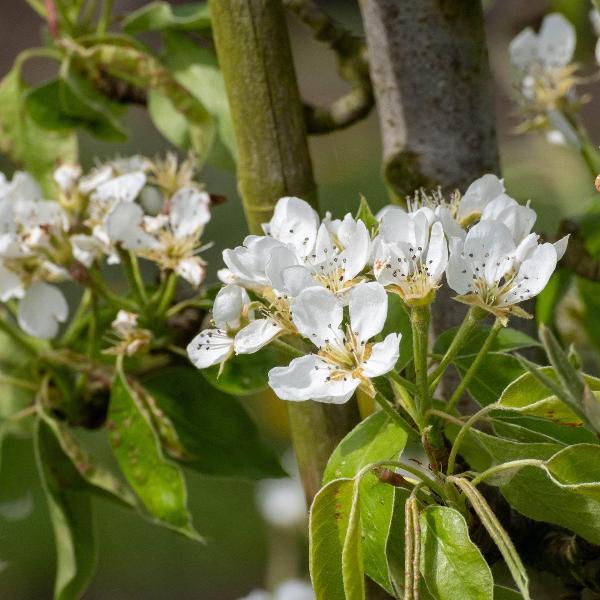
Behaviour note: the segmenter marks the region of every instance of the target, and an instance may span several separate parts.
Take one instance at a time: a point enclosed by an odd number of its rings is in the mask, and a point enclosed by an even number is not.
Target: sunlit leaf
[[[454,509],[440,506],[429,506],[421,514],[422,542],[421,571],[431,593],[439,600],[493,600],[493,579],[490,569],[477,546],[470,539],[466,522],[461,514]]]
[[[151,517],[163,524],[193,538],[198,538],[192,526],[190,516],[186,506],[187,496],[184,477],[180,469],[164,457],[157,434],[153,429],[150,419],[126,381],[122,371],[118,370],[113,382],[107,424],[111,446],[126,479],[139,498]]]

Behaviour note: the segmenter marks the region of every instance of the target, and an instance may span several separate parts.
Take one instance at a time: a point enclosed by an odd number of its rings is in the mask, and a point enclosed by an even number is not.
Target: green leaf
[[[154,1],[147,4],[141,8],[129,14],[123,21],[122,25],[125,32],[132,34],[150,31],[160,31],[168,29],[201,30],[210,28],[210,15],[207,3],[193,3],[174,6],[169,2]]]
[[[575,426],[579,426],[583,423],[580,418],[553,394],[529,372],[520,376],[507,387],[500,397],[499,403],[503,406],[512,408],[526,414],[543,417],[559,423]],[[600,379],[584,374],[583,379],[596,396],[600,390]],[[558,378],[552,367],[543,367],[538,370],[543,376],[547,377],[558,384]]]
[[[272,348],[267,347],[254,354],[236,355],[226,362],[221,374],[219,376],[219,365],[201,370],[202,375],[217,389],[231,395],[240,396],[255,394],[268,389],[268,373],[270,369],[280,364],[278,352]]]
[[[180,459],[183,464],[203,474],[225,477],[242,477],[253,479],[281,477],[285,474],[274,451],[261,440],[253,421],[235,399],[216,390],[207,382],[198,370],[175,367],[164,370],[144,380],[144,386],[153,396],[160,410],[164,412],[174,426],[185,453]]]
[[[361,531],[361,504],[359,500],[359,491],[361,486],[355,480],[350,512],[348,520],[348,524],[344,540],[342,552],[342,571],[345,596],[347,600],[365,600],[365,580],[363,568]]]
[[[317,600],[347,600],[345,589],[349,587],[344,581],[344,575],[343,554],[347,536],[350,526],[350,518],[355,492],[355,483],[353,479],[338,479],[330,482],[318,492],[314,499],[310,512],[309,531],[310,552],[309,557],[309,564],[312,581]],[[362,568],[356,575],[362,576]],[[352,557],[348,556],[348,562]]]
[[[475,374],[467,387],[469,393],[475,401],[484,406],[494,403],[499,399],[505,389],[509,385],[523,373],[523,369],[517,358],[507,354],[497,353],[490,353],[484,358]],[[454,361],[459,372],[463,377],[472,363],[472,357],[464,357]]]
[[[400,355],[396,367],[397,371],[405,368],[412,359],[413,355],[412,342],[412,329],[409,314],[403,302],[397,294],[388,294],[388,311],[385,323],[381,334],[382,338],[386,336],[390,333],[402,333],[402,342],[400,345]]]
[[[540,343],[528,335],[518,330],[507,327],[501,329],[497,335],[491,346],[490,351],[507,353],[514,350],[531,347],[539,347]],[[459,352],[459,357],[470,356],[477,354],[490,332],[491,328],[487,326],[481,326],[474,329]],[[448,349],[457,332],[458,327],[453,327],[443,332],[438,338],[435,343],[433,352],[437,354],[444,354]]]
[[[8,155],[12,161],[19,165],[23,165],[40,183],[45,191],[49,193],[56,188],[52,176],[57,163],[61,161],[77,161],[77,139],[73,132],[54,132],[40,128],[27,111],[25,97],[28,87],[22,79],[18,64],[0,81],[0,151]]]
[[[84,489],[80,489],[81,479],[70,460],[63,452],[53,432],[44,421],[39,420],[36,434],[36,455],[38,467],[46,495],[55,538],[57,558],[57,570],[54,593],[55,600],[69,600],[80,597],[87,586],[95,570],[97,554],[95,528],[90,495]]]
[[[537,296],[535,306],[536,322],[545,324],[549,326],[553,326],[555,321],[555,314],[557,306],[569,289],[573,278],[572,272],[563,268],[559,268],[551,277],[548,283],[542,292]]]
[[[600,544],[600,502],[591,497],[561,488],[546,472],[539,468],[527,466],[518,471],[505,486],[501,487],[501,492],[512,507],[525,516],[538,521],[542,521],[555,524],[568,529],[594,544]]]
[[[390,420],[385,413],[380,411],[373,414],[359,424],[341,441],[332,454],[324,473],[324,484],[338,478],[352,478],[365,466],[380,461],[398,459],[404,448],[408,437],[406,431]],[[386,547],[393,509],[394,487],[380,482],[376,475],[370,473],[363,476],[360,483],[360,493],[359,497],[362,526],[364,569],[367,575],[390,593],[393,592],[386,561]]]
[[[177,81],[201,102],[217,122],[218,138],[231,156],[217,166],[231,167],[237,156],[236,143],[234,129],[223,78],[218,66],[215,54],[212,50],[201,47],[185,33],[172,31],[164,34],[165,52],[163,59]]]
[[[523,596],[518,592],[512,589],[504,587],[505,586],[495,585],[494,588],[494,600],[523,600]]]
[[[25,97],[25,106],[28,113],[40,128],[65,132],[70,132],[82,123],[80,120],[70,116],[63,112],[60,100],[60,93],[61,83],[58,79],[54,79],[28,91]]]
[[[59,83],[58,91],[60,107],[65,115],[76,121],[90,133],[101,140],[112,142],[126,141],[127,134],[118,117],[123,111],[123,106],[111,101],[95,89],[91,82],[69,67],[69,63],[65,63],[64,74]]]
[[[588,496],[600,501],[600,446],[589,444],[579,444],[562,449],[545,462],[546,468],[556,483],[565,489]]]
[[[161,450],[158,437],[152,426],[151,421],[127,383],[122,371],[118,369],[113,382],[107,422],[111,446],[124,475],[150,515],[164,525],[174,529],[197,540],[198,536],[194,530],[186,505],[187,496],[185,482],[182,472],[177,466],[165,459]]]
[[[579,320],[586,331],[588,338],[598,350],[600,347],[600,283],[583,278],[576,278],[579,295],[583,303],[583,313]]]
[[[395,423],[382,411],[378,411],[368,417],[347,434],[331,455],[324,473],[324,483],[343,477],[353,477],[365,466],[380,461],[398,459],[406,444],[408,436],[405,430]]]
[[[174,145],[184,150],[188,149],[191,145],[190,134],[190,127],[187,120],[175,107],[169,98],[153,90],[149,90],[147,100],[147,106],[149,114],[154,124],[161,134]]]
[[[462,515],[454,509],[440,506],[429,506],[421,514],[422,541],[421,570],[430,591],[438,600],[493,600],[493,579],[490,569],[477,546],[470,540],[467,525]]]
[[[366,226],[369,231],[374,235],[377,233],[379,225],[378,221],[373,213],[367,200],[362,194],[360,197],[360,202],[358,210],[356,216],[355,215],[356,220],[362,220]]]
[[[65,456],[69,459],[80,478],[83,485],[89,491],[100,495],[125,506],[132,507],[137,506],[136,498],[120,479],[115,476],[106,466],[99,462],[84,449],[70,431],[67,426],[47,416],[42,416],[44,423],[52,433]]]

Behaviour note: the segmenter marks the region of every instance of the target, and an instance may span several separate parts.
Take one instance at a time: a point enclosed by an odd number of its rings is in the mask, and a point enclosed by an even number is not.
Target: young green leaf
[[[420,517],[422,536],[421,571],[433,596],[439,600],[493,600],[493,579],[490,569],[477,546],[470,540],[467,525],[462,515],[453,508],[437,506],[429,506],[422,512]]]
[[[348,521],[348,525],[343,545],[342,554],[342,571],[345,595],[347,600],[365,600],[365,580],[363,568],[361,529],[361,519],[360,486],[358,481],[355,481],[353,490],[351,507]]]
[[[379,225],[378,221],[373,213],[367,200],[362,194],[360,197],[360,202],[358,210],[355,216],[356,220],[362,220],[366,226],[369,231],[374,235],[377,233]]]
[[[412,346],[412,329],[408,312],[405,305],[397,294],[388,294],[388,311],[384,327],[381,334],[384,339],[390,333],[402,333],[402,342],[400,345],[400,355],[396,365],[396,369],[400,370],[406,367],[413,357]]]
[[[173,424],[186,455],[176,457],[185,465],[203,474],[225,477],[242,477],[252,479],[281,477],[285,474],[274,451],[263,442],[252,420],[236,399],[213,388],[196,369],[173,367],[145,379],[143,385],[152,395],[158,407]]]
[[[565,489],[559,485],[543,470],[536,467],[524,467],[505,485],[500,489],[503,495],[512,507],[525,516],[538,521],[542,521],[555,524],[570,530],[594,544],[600,544],[600,502],[591,497]]]
[[[515,380],[505,389],[500,397],[499,402],[502,406],[508,407],[530,415],[543,417],[559,423],[574,425],[581,425],[582,421],[566,404],[562,402],[537,378],[530,372],[526,372]],[[542,376],[551,380],[554,385],[558,385],[559,380],[552,367],[541,367],[536,371]],[[600,391],[600,379],[584,374],[583,377],[585,382],[594,393]]]
[[[498,548],[518,588],[525,600],[530,600],[529,589],[529,582],[526,570],[508,534],[503,527],[483,496],[471,481],[460,477],[452,477],[452,481],[468,499],[481,522]]]
[[[535,314],[537,323],[543,323],[550,327],[554,326],[556,309],[559,303],[569,289],[573,278],[572,272],[564,268],[558,268],[552,276],[544,289],[537,297],[535,305]]]
[[[184,150],[188,149],[191,145],[190,134],[190,128],[187,119],[179,112],[178,112],[169,98],[158,92],[150,90],[147,96],[147,102],[148,112],[154,124],[161,134],[174,145]]]
[[[112,387],[107,424],[111,446],[124,475],[150,515],[161,523],[195,539],[199,539],[191,524],[191,519],[186,506],[187,497],[184,477],[180,469],[164,458],[158,437],[152,426],[149,418],[129,386],[121,369],[118,369]]]
[[[380,461],[398,459],[406,444],[408,435],[399,425],[391,421],[383,411],[378,411],[357,425],[340,443],[331,455],[325,470],[323,481],[327,483],[335,478],[348,477],[353,477],[366,465]]]
[[[539,347],[540,343],[528,335],[518,330],[507,327],[500,330],[493,342],[490,350],[493,352],[500,352],[505,353],[524,348],[533,347]],[[487,326],[479,326],[474,329],[472,333],[468,336],[467,340],[460,350],[458,357],[472,356],[476,355],[486,339],[489,335],[491,327]],[[445,331],[439,336],[435,342],[433,351],[437,354],[444,354],[448,349],[457,332],[458,327],[454,327]]]
[[[174,6],[170,2],[160,1],[154,1],[127,15],[122,24],[124,31],[131,34],[136,34],[149,31],[160,31],[169,29],[202,30],[210,28],[210,15],[207,3],[193,3]]]
[[[523,600],[523,596],[518,592],[512,589],[504,587],[505,586],[495,585],[494,588],[494,600]]]
[[[331,481],[319,491],[314,500],[310,511],[309,534],[310,545],[309,564],[312,582],[317,600],[354,600],[364,598],[364,588],[361,589],[358,579],[364,579],[362,566],[356,544],[360,545],[359,532],[356,520],[359,516],[354,505],[356,499],[355,480],[345,478]],[[347,596],[348,591],[354,595]]]
[[[0,82],[0,136],[0,151],[8,155],[10,159],[19,165],[24,165],[27,169],[40,183],[46,192],[55,189],[52,174],[58,161],[75,161],[77,157],[77,138],[73,132],[55,132],[40,128],[28,113],[24,100],[24,95],[28,87],[21,78],[20,69],[16,65]]]
[[[65,455],[50,427],[44,420],[39,420],[37,427],[35,442],[37,464],[46,494],[50,516],[54,532],[57,556],[57,569],[54,592],[54,600],[69,600],[80,597],[93,575],[96,565],[97,551],[94,521],[90,494],[85,491],[85,485],[69,458]]]

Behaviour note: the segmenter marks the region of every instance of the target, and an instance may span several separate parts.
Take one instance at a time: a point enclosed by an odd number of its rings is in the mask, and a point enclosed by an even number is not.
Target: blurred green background
[[[97,499],[100,558],[97,574],[85,597],[91,599],[188,599],[233,600],[284,576],[305,573],[302,537],[270,531],[256,510],[254,486],[244,482],[209,479],[188,471],[190,504],[197,530],[209,539],[205,546],[194,544]],[[512,132],[517,122],[511,99],[513,92],[507,55],[508,41],[525,25],[537,26],[545,12],[561,10],[576,24],[578,31],[577,59],[586,73],[594,73],[593,48],[596,41],[588,20],[589,3],[585,0],[546,1],[498,0],[486,3],[490,58],[494,76],[498,132],[504,175],[509,193],[522,201],[530,199],[539,216],[538,229],[552,234],[561,216],[579,214],[599,199],[585,167],[569,149],[548,145],[542,136],[515,137]],[[51,598],[54,572],[54,547],[45,504],[38,481],[30,441],[11,437],[4,442],[0,475],[0,599],[23,600]],[[377,117],[373,113],[368,119],[346,131],[311,139],[310,144],[322,207],[340,215],[355,208],[362,192],[376,209],[386,204],[386,192],[380,177],[380,149]],[[291,16],[289,22],[302,96],[319,105],[330,101],[346,89],[335,73],[335,60],[328,50],[312,40],[309,32]],[[221,267],[220,250],[240,243],[246,231],[233,173],[206,167],[201,177],[211,192],[227,196],[227,203],[217,208],[205,236],[215,244],[206,254],[213,274]],[[126,144],[113,145],[81,135],[82,163],[87,167],[101,159],[141,152],[152,156],[169,148],[141,109],[131,109],[125,120],[131,136]],[[18,51],[38,44],[44,26],[24,0],[1,1],[0,36],[3,51],[0,57],[0,75],[7,73]],[[284,404],[267,395],[243,399],[266,438],[283,452],[288,444]],[[322,1],[322,6],[355,31],[360,32],[360,17],[356,3],[350,0]],[[583,109],[593,139],[600,140],[600,117],[592,102]],[[31,83],[42,81],[50,75],[43,63],[33,62],[27,73]],[[120,14],[141,7],[145,2],[130,0],[115,3]],[[13,167],[0,158],[0,167],[9,174]],[[585,87],[592,94],[600,92],[596,83]]]

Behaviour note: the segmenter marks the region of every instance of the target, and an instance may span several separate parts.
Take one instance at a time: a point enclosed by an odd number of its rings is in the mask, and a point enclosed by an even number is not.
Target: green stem
[[[447,405],[448,410],[452,410],[459,401],[487,355],[493,343],[503,326],[502,322],[497,318],[488,335],[475,358],[449,400]]]
[[[140,306],[146,305],[148,301],[146,290],[142,279],[137,258],[133,252],[120,249],[119,253],[124,270],[130,287]]]
[[[22,332],[15,326],[1,318],[0,319],[0,331],[2,331],[8,335],[20,346],[31,355],[38,355],[40,352],[40,348],[35,341]]]
[[[7,385],[17,387],[28,390],[35,391],[38,389],[38,386],[30,381],[25,380],[18,378],[13,377],[0,374],[0,385]]]
[[[271,344],[291,357],[295,358],[300,357],[305,355],[305,353],[286,342],[278,338],[271,341]]]
[[[498,410],[502,408],[498,404],[494,403],[483,408],[471,416],[462,426],[454,442],[448,459],[447,474],[449,476],[453,474],[456,460],[460,447],[465,437],[473,425],[482,417],[493,410]]]
[[[92,293],[90,289],[86,289],[82,296],[77,309],[67,329],[61,338],[59,344],[61,346],[67,346],[71,344],[88,323],[88,317],[85,315],[91,304]]]
[[[170,272],[167,277],[166,282],[163,293],[160,299],[158,306],[156,310],[156,315],[160,317],[164,316],[168,309],[173,299],[177,283],[177,276],[175,272]]]
[[[103,4],[101,17],[100,17],[97,28],[97,34],[103,34],[107,32],[110,22],[112,11],[112,0],[105,0]]]
[[[192,308],[193,307],[198,308],[211,309],[213,305],[213,300],[205,298],[197,299],[199,298],[192,298],[180,302],[176,304],[169,308],[165,314],[166,317],[169,318],[188,308]]]
[[[390,418],[395,423],[402,429],[408,433],[411,438],[412,436],[415,440],[419,440],[419,436],[412,426],[396,411],[392,404],[381,392],[377,391],[374,400]]]
[[[394,382],[413,393],[417,390],[415,384],[395,371],[391,371],[386,374],[388,378],[393,380]]]
[[[433,370],[429,379],[429,389],[430,395],[434,393],[446,369],[459,352],[475,328],[487,313],[478,307],[471,307],[468,312],[456,333],[449,347],[437,367]]]
[[[410,315],[412,328],[415,374],[417,397],[417,412],[420,428],[424,426],[423,419],[424,415],[429,408],[429,398],[430,400],[428,381],[428,353],[429,335],[430,315],[431,317],[430,306],[426,306],[412,307]]]
[[[137,303],[116,294],[110,289],[97,269],[93,267],[89,272],[91,287],[115,308],[127,310],[127,311],[137,313],[139,309]]]
[[[472,480],[472,485],[477,485],[487,479],[491,476],[500,472],[517,468],[521,468],[527,466],[535,466],[541,468],[544,466],[544,461],[539,459],[521,459],[500,464],[489,468],[478,475]]]

